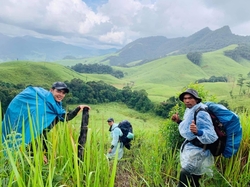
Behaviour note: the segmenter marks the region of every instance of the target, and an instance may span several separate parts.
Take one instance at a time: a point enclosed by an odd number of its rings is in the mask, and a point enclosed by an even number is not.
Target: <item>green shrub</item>
[[[166,123],[161,126],[160,129],[160,130],[162,134],[164,138],[165,136],[166,145],[171,148],[173,149],[177,148],[181,148],[180,147],[184,139],[180,136],[178,129],[178,124],[174,122],[172,122],[171,117],[173,114],[178,113],[178,114],[181,120],[183,116],[185,111],[185,105],[181,102],[180,101],[170,110],[169,114],[169,118],[166,122]],[[196,90],[201,98],[202,98],[202,101],[214,101],[216,100],[215,96],[211,95],[209,95],[208,91],[206,91],[202,85],[191,83],[186,88],[185,86],[179,94],[178,92],[178,95],[183,92],[188,88],[192,88]]]

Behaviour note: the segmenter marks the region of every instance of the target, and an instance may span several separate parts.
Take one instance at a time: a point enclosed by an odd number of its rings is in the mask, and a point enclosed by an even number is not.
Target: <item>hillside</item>
[[[23,83],[27,85],[38,85],[51,86],[52,83],[58,80],[62,81],[77,78],[84,79],[83,75],[80,74],[64,66],[62,66],[57,64],[45,62],[32,62],[18,61],[14,61],[16,62],[12,62],[0,63],[0,80],[6,82],[15,83],[13,84]]]
[[[138,61],[138,63],[146,63],[155,59],[161,58],[170,55],[186,54],[189,52],[206,52],[213,51],[235,44],[250,44],[250,36],[241,36],[233,34],[228,26],[221,27],[223,28],[212,31],[207,27],[199,31],[188,37],[171,38],[167,38],[162,36],[156,36],[138,39],[130,43],[125,46],[120,50],[115,53],[115,56],[111,56],[103,60],[105,61],[109,60],[110,65],[118,65],[123,66],[135,61]]]
[[[250,61],[244,60],[239,63],[223,55],[223,51],[235,48],[237,46],[233,45],[232,46],[212,52],[203,53],[201,66],[197,66],[187,59],[186,55],[170,56],[159,59],[139,66],[129,67],[112,67],[115,69],[123,71],[125,75],[123,79],[118,79],[110,75],[98,74],[79,74],[64,66],[58,64],[45,62],[36,63],[34,62],[14,62],[0,63],[0,72],[1,80],[6,82],[31,84],[48,85],[50,86],[52,82],[59,80],[70,80],[74,78],[78,78],[84,81],[97,81],[101,80],[120,89],[129,84],[134,90],[142,89],[146,90],[151,100],[157,102],[163,101],[179,92],[182,88],[190,83],[203,78],[209,79],[212,76],[225,76],[229,78],[230,82],[226,83],[201,83],[213,94],[218,95],[219,99],[223,99],[229,97],[229,92],[233,90],[233,94],[237,95],[240,87],[236,85],[239,74],[242,74],[245,79],[250,71]]]
[[[120,80],[110,75],[96,74],[81,74],[76,72],[65,66],[60,65],[55,63],[45,62],[37,62],[15,61],[10,62],[0,63],[0,80],[4,82],[15,83],[13,84],[23,83],[26,85],[36,85],[49,87],[52,83],[56,81],[60,81],[71,80],[75,78],[80,79],[86,82],[89,81],[95,81],[104,80],[106,83],[114,85],[121,88],[127,84],[124,80]]]
[[[204,78],[208,78],[212,76],[225,76],[229,78],[233,82],[227,83],[202,83],[205,85],[210,85],[206,87],[213,93],[220,96],[222,93],[213,87],[217,84],[219,84],[226,90],[227,96],[232,86],[232,84],[236,84],[237,79],[239,74],[242,74],[245,78],[250,71],[250,61],[245,60],[241,63],[238,63],[228,57],[224,56],[223,51],[233,49],[236,47],[234,45],[223,49],[218,50],[213,52],[203,53],[202,62],[200,67],[194,64],[187,59],[185,55],[171,56],[163,58],[144,64],[140,66],[136,66],[128,68],[116,67],[120,70],[126,72],[126,78],[127,82],[133,82],[133,89],[146,89],[152,99],[160,101],[163,100],[164,96],[167,97],[175,94],[180,91],[182,87],[187,85],[191,82]],[[230,85],[228,88],[228,83]],[[224,94],[226,92],[222,92]]]

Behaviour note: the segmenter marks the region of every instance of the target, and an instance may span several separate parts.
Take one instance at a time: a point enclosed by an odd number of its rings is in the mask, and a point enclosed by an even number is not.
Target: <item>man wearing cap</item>
[[[180,158],[181,166],[181,170],[180,174],[178,187],[182,187],[189,186],[189,184],[194,187],[200,187],[199,180],[204,173],[212,174],[211,166],[214,164],[214,160],[213,156],[209,150],[205,149],[205,144],[210,144],[216,141],[218,137],[214,129],[212,121],[210,116],[207,112],[203,111],[198,112],[196,119],[196,124],[194,121],[194,115],[195,111],[199,108],[206,108],[205,104],[201,103],[202,99],[198,95],[197,91],[193,89],[188,89],[180,95],[179,99],[185,104],[186,108],[183,119],[181,121],[177,113],[172,116],[172,120],[179,124],[178,128],[181,135],[185,140],[181,147]],[[193,144],[196,139],[204,145],[204,147],[199,147]]]
[[[119,149],[118,152],[118,159],[121,159],[123,156],[124,151],[123,148],[124,147],[122,142],[119,142],[119,137],[123,135],[122,131],[121,130],[118,126],[119,125],[114,123],[114,119],[113,118],[109,118],[107,121],[109,126],[110,126],[109,130],[111,133],[112,140],[111,142],[111,146],[108,151],[107,157],[110,159],[114,158],[116,154],[116,150]]]
[[[85,107],[90,107],[86,105],[80,105],[74,110],[66,114],[66,111],[62,107],[62,101],[69,90],[66,84],[62,82],[55,82],[51,87],[50,91],[44,89],[40,87],[35,87],[29,86],[17,95],[10,103],[7,109],[2,122],[2,142],[7,142],[8,146],[14,146],[18,147],[22,143],[23,139],[26,145],[30,144],[32,137],[36,138],[42,134],[43,134],[46,140],[46,134],[57,122],[66,120],[68,121],[74,118],[80,110],[81,110]],[[9,136],[14,132],[16,133],[14,138]],[[47,152],[47,147],[44,142],[44,148]],[[44,162],[47,163],[47,158],[44,156]],[[10,141],[15,143],[8,144]],[[23,132],[25,136],[22,138]]]

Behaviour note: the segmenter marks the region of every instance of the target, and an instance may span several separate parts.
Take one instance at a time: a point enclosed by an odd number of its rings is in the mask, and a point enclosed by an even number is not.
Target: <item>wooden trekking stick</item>
[[[88,107],[84,107],[82,113],[82,119],[81,123],[80,134],[78,140],[78,158],[82,160],[83,159],[84,151],[84,147],[86,142],[88,129],[89,115],[89,109]]]

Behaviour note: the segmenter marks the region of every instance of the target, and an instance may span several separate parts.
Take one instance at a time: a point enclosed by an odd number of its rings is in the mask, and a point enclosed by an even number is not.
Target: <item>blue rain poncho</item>
[[[32,139],[32,135],[35,138],[41,134],[43,130],[47,127],[53,122],[57,116],[60,121],[64,121],[63,115],[65,111],[62,107],[62,103],[55,100],[52,93],[40,87],[34,87],[30,86],[21,92],[12,100],[7,109],[2,122],[2,142],[9,141],[14,141],[17,146],[21,144],[23,138],[24,138],[25,144],[29,144]]]
[[[112,150],[112,152],[107,154],[107,157],[111,159],[112,158],[114,158],[116,154],[116,150],[119,149],[118,152],[118,160],[122,158],[123,156],[124,151],[123,148],[123,143],[121,142],[119,142],[119,137],[123,135],[122,131],[121,130],[118,126],[118,124],[113,124],[111,128],[111,136],[112,140],[111,145],[115,146],[114,147]]]
[[[194,135],[191,131],[190,126],[194,117],[194,111],[200,107],[203,108],[207,107],[203,103],[199,103],[189,109],[189,108],[186,109],[184,114],[183,121],[179,125],[179,131],[182,137],[189,141],[198,138],[202,144],[210,144],[216,141],[218,137],[214,129],[211,118],[207,112],[201,111],[197,114],[196,125],[198,130],[203,132],[201,136]],[[189,142],[185,144],[186,140],[182,145],[180,155],[181,167],[191,174],[200,175],[206,173],[212,176],[212,171],[211,167],[214,163],[214,158],[210,151],[211,150],[205,150],[202,148],[196,146]]]
[[[238,115],[231,111],[227,109],[227,108],[220,104],[218,104],[211,102],[207,102],[204,104],[206,104],[209,110],[213,112],[213,113],[219,120],[223,125],[225,129],[227,137],[226,142],[226,146],[224,151],[223,154],[224,157],[229,158],[237,153],[238,149],[239,149],[242,138],[242,129]]]

